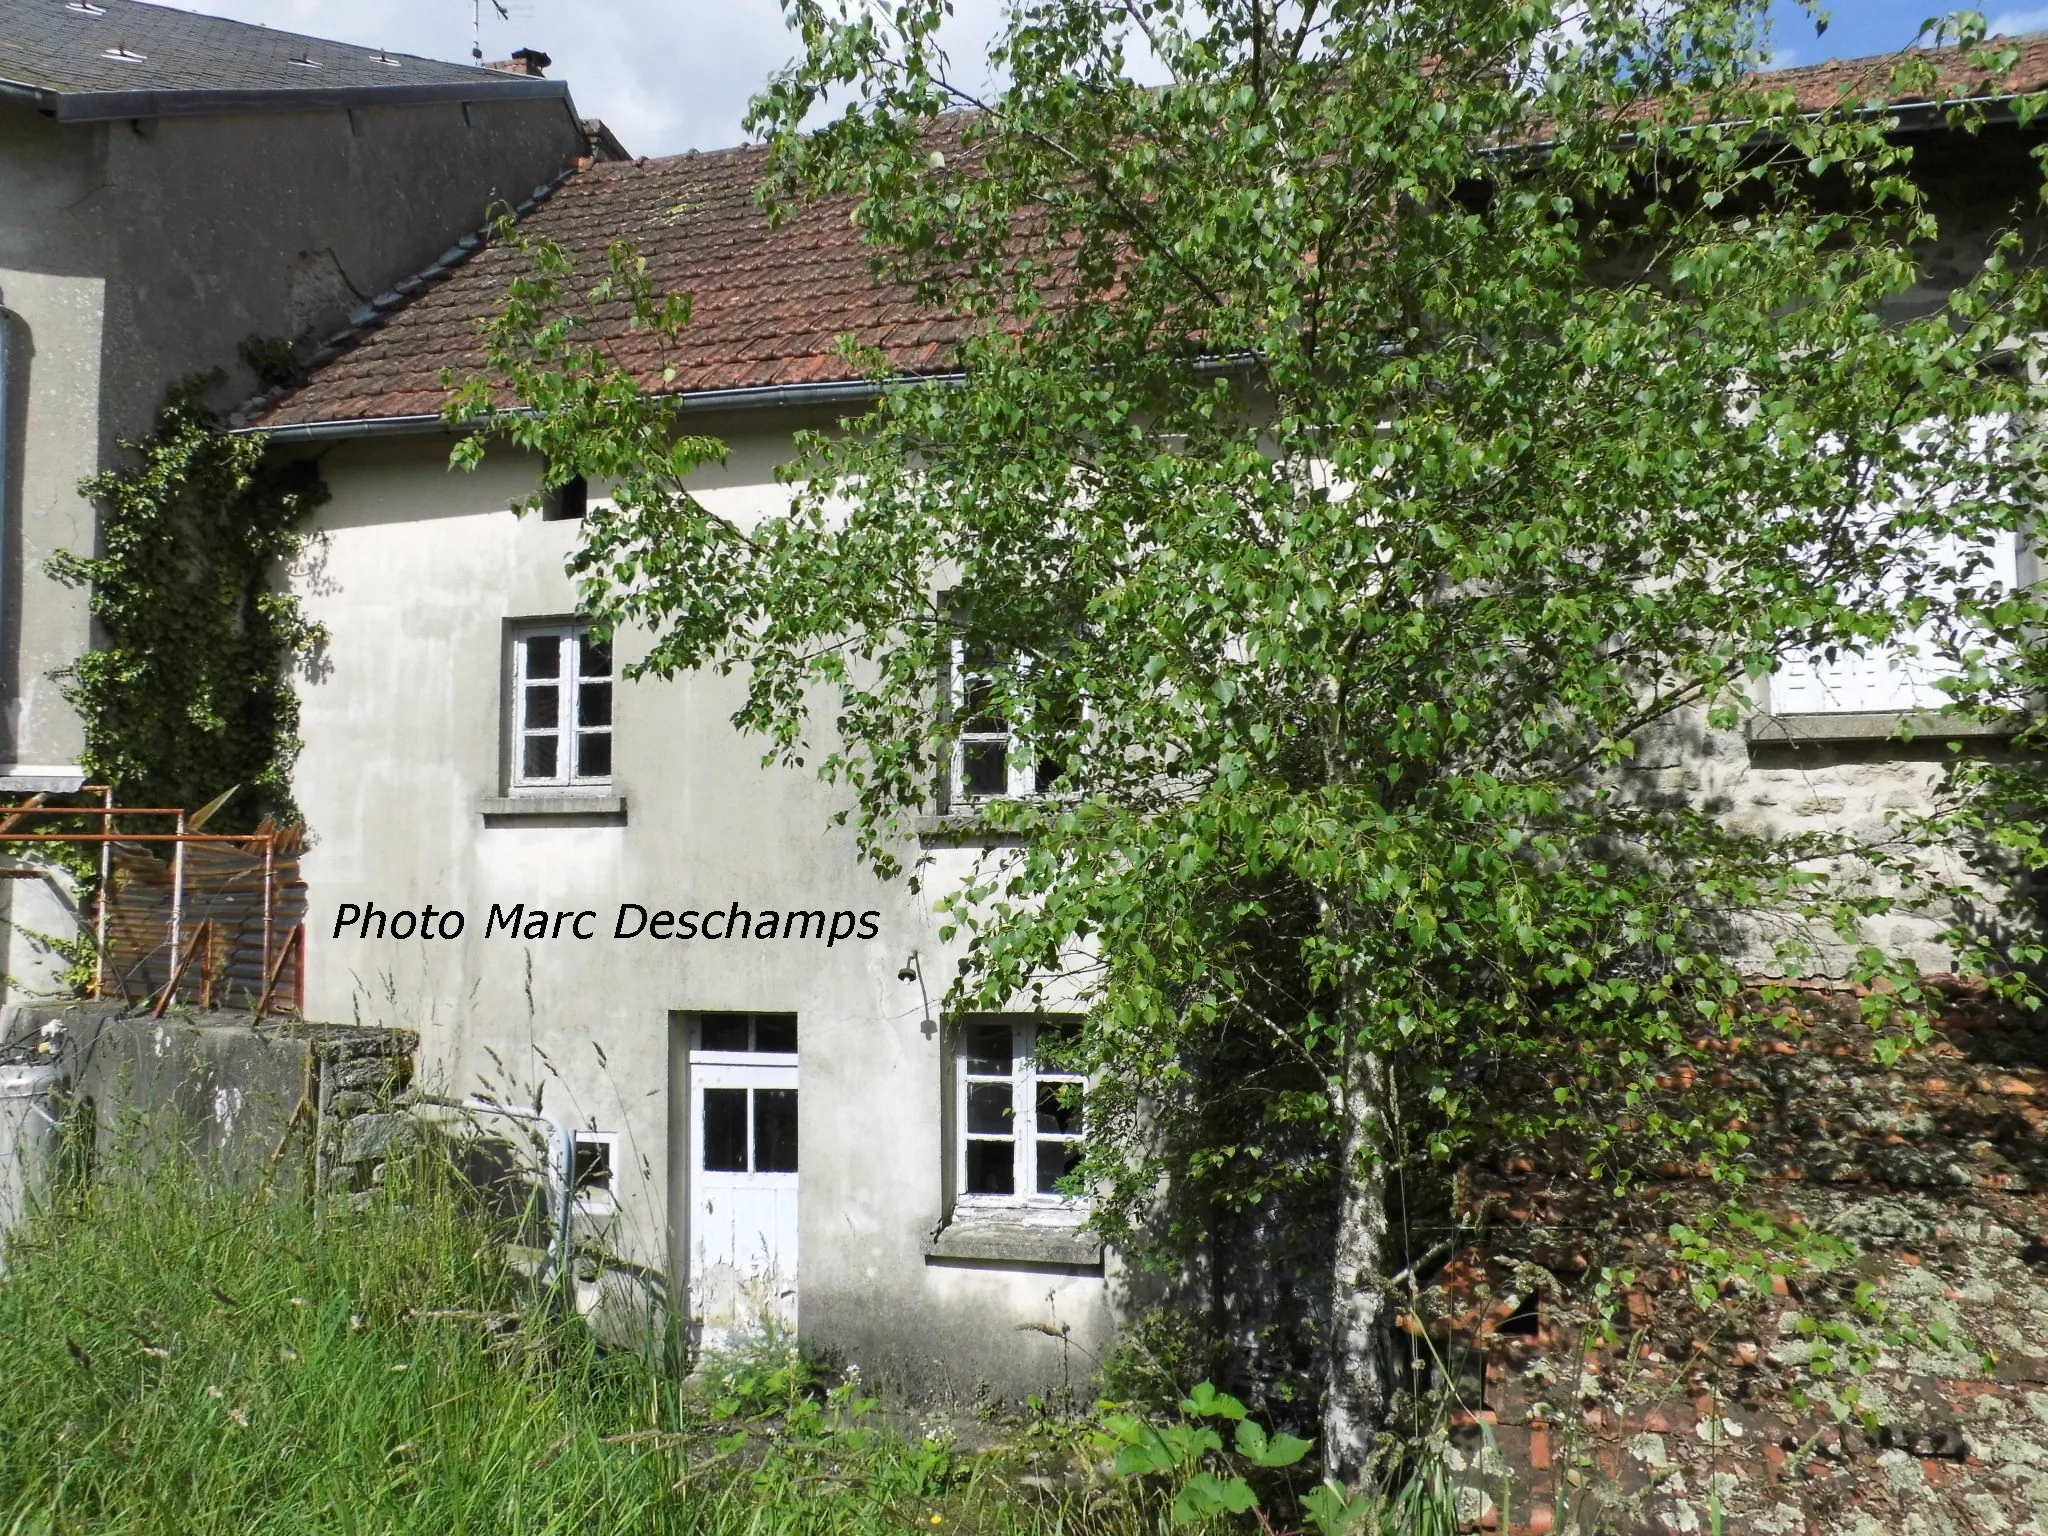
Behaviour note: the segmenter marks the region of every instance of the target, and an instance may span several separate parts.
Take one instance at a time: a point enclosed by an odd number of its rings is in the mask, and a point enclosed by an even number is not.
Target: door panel
[[[705,1349],[731,1348],[749,1336],[794,1332],[797,1320],[798,1118],[798,1068],[793,1060],[717,1051],[692,1051],[690,1060],[691,1150],[690,1294],[692,1315]]]

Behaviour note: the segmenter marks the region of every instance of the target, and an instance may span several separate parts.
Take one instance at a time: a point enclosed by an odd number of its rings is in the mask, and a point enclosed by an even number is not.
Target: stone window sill
[[[1099,1235],[1083,1227],[1086,1212],[1064,1207],[1038,1208],[1023,1206],[982,1207],[961,1203],[950,1220],[927,1240],[923,1251],[928,1262],[983,1263],[1003,1267],[1045,1267],[1101,1271],[1104,1245]]]
[[[487,826],[517,824],[574,822],[622,825],[626,822],[627,803],[623,794],[550,794],[486,797],[480,801],[478,809]]]
[[[2011,722],[1985,722],[1954,719],[1935,712],[1912,711],[1837,712],[1768,714],[1753,717],[1746,726],[1747,739],[1754,744],[1782,745],[1903,742],[1909,733],[1914,742],[1982,741],[2003,739],[2015,735],[2019,727]]]
[[[913,826],[918,842],[924,847],[974,847],[1021,846],[1025,839],[1022,833],[1012,830],[995,828],[974,810],[943,814],[928,814],[916,818]]]

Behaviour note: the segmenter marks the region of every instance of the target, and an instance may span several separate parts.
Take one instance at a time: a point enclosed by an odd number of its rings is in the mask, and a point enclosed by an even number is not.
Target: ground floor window
[[[1072,1021],[1058,1016],[972,1016],[962,1021],[957,1032],[957,1122],[960,1127],[957,1175],[963,1198],[1056,1201],[1063,1198],[1058,1182],[1079,1165],[1083,1141],[1084,1076],[1051,1063],[1058,1040],[1072,1028]]]

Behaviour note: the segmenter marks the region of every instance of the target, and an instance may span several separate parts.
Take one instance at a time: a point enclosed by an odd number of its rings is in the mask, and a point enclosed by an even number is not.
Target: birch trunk
[[[1383,1286],[1389,1231],[1386,1173],[1386,1108],[1380,1059],[1369,1053],[1355,1050],[1346,1064],[1344,1083],[1345,1134],[1340,1168],[1328,1368],[1323,1419],[1323,1453],[1327,1472],[1347,1487],[1362,1487],[1369,1479],[1374,1442],[1386,1414],[1391,1393],[1388,1302]]]

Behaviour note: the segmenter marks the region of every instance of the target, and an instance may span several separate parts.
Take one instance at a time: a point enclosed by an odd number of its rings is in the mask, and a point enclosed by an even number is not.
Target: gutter
[[[793,385],[749,387],[684,392],[670,397],[683,411],[731,411],[866,402],[879,398],[892,385],[959,385],[966,375],[956,372],[891,381],[855,380]],[[259,426],[231,428],[230,436],[257,436],[274,443],[335,441],[346,439],[428,434],[454,430],[440,414],[416,414],[403,416],[296,423],[267,428]],[[499,419],[511,419],[532,414],[524,410],[504,413]]]
[[[0,550],[5,550],[9,541],[13,467],[12,453],[13,421],[11,341],[11,315],[4,305],[4,296],[0,296]],[[6,616],[4,603],[0,603],[0,632],[4,632]],[[4,595],[4,585],[0,585],[0,595]]]
[[[506,75],[503,79],[409,85],[246,89],[178,89],[69,92],[0,78],[0,96],[26,100],[61,123],[84,123],[142,118],[415,106],[501,100],[556,99],[569,103],[568,81]]]

